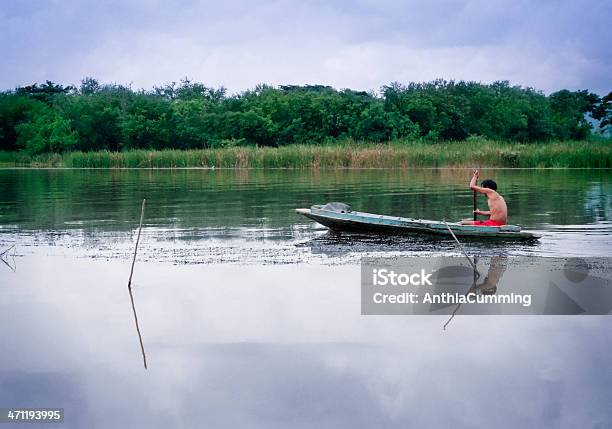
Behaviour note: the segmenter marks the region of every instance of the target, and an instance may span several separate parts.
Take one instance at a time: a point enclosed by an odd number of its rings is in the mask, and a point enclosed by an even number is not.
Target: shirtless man
[[[474,210],[474,214],[489,216],[489,219],[484,221],[467,219],[462,219],[461,224],[466,225],[495,226],[504,226],[507,222],[507,207],[505,201],[501,195],[496,192],[497,186],[493,180],[489,179],[483,180],[480,187],[476,185],[479,174],[478,170],[475,170],[469,186],[474,191],[486,195],[489,209],[488,211]]]

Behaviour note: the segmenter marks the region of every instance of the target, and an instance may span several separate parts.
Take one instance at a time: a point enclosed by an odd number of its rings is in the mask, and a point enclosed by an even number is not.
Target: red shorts
[[[481,226],[492,226],[499,227],[505,225],[504,223],[498,221],[492,220],[488,220],[484,221],[474,221],[474,225]]]

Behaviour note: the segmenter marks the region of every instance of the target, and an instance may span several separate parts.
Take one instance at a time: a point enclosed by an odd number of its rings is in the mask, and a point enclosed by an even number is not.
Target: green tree
[[[37,113],[32,121],[19,124],[16,128],[17,136],[17,144],[29,153],[34,154],[49,152],[63,152],[73,150],[78,141],[78,136],[76,132],[71,129],[69,121],[61,116],[55,111],[51,109],[47,109],[46,111]]]
[[[126,100],[119,122],[119,126],[121,131],[121,149],[132,149],[136,148],[147,149],[162,149],[172,147],[175,140],[175,124],[172,110],[169,103],[163,99],[150,94],[139,93],[141,94],[134,94]]]
[[[95,78],[87,77],[82,80],[79,90],[80,95],[93,95],[99,92],[102,88],[98,81]]]
[[[55,84],[48,80],[43,84],[39,85],[35,83],[31,85],[23,87],[19,87],[15,90],[16,94],[30,96],[40,101],[42,101],[48,104],[52,104],[55,96],[67,94],[75,89],[71,86],[63,86],[60,84]]]
[[[600,103],[595,106],[593,110],[593,118],[600,122],[599,126],[600,130],[605,131],[609,130],[612,126],[612,91],[602,98]]]
[[[76,149],[84,151],[107,150],[115,151],[119,150],[122,135],[120,127],[121,105],[117,100],[98,90],[83,97],[68,97],[57,104],[62,116],[66,118],[79,136],[79,140]]]
[[[35,152],[73,149],[115,151],[133,148],[158,149],[215,147],[230,142],[248,145],[279,146],[296,143],[316,144],[348,138],[358,141],[384,142],[395,139],[446,140],[463,140],[472,135],[518,142],[546,141],[552,139],[585,139],[592,130],[587,115],[599,120],[603,130],[611,125],[612,95],[601,98],[589,92],[561,90],[547,97],[542,92],[501,81],[490,84],[438,79],[430,82],[402,84],[395,82],[381,88],[379,93],[337,89],[321,85],[273,87],[264,84],[242,93],[229,95],[224,88],[214,88],[185,79],[146,91],[119,85],[102,85],[95,78],[87,77],[81,81],[79,89],[49,82],[40,85],[36,83],[0,94],[0,150],[28,149]]]
[[[14,93],[0,93],[0,150],[12,151],[18,149],[17,142],[17,131],[16,127],[23,122],[27,122],[32,115],[33,110],[44,108],[44,104],[32,98],[25,96],[21,96]]]
[[[558,138],[563,139],[585,139],[589,134],[592,127],[585,117],[587,113],[592,112],[600,101],[599,97],[595,94],[590,93],[586,90],[580,91],[561,90],[550,95],[550,105],[552,113],[552,117],[555,127],[555,131]]]

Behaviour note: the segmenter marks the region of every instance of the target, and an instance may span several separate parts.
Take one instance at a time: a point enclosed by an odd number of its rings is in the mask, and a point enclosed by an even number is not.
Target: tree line
[[[612,126],[612,92],[603,98],[586,90],[578,91],[561,90],[547,96],[536,89],[510,85],[506,80],[484,85],[476,82],[436,80],[431,82],[403,84],[393,83],[382,87],[379,93],[336,89],[320,85],[274,87],[262,84],[251,90],[231,95],[223,88],[212,88],[188,79],[149,90],[132,90],[128,85],[102,84],[92,78],[85,78],[78,87],[65,86],[48,81],[43,84],[35,84],[0,93],[0,150],[24,150],[30,153],[143,149],[185,149],[248,145],[279,146],[294,144],[322,144],[349,139],[357,141],[384,142],[392,140],[421,141],[460,141],[472,136],[515,142],[536,142],[554,140],[581,140],[588,137],[593,127],[588,117],[598,120],[601,130]]]

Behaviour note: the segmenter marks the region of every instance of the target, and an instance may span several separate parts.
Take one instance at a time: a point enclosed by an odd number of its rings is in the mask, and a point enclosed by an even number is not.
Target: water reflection
[[[358,261],[366,255],[460,255],[451,238],[335,235],[294,213],[293,208],[333,200],[346,201],[364,211],[437,219],[459,219],[469,213],[472,195],[464,191],[466,170],[378,171],[114,171],[0,170],[0,250],[17,242],[19,271],[0,270],[0,404],[10,406],[56,406],[66,408],[66,428],[140,427],[490,427],[492,420],[500,427],[572,427],[577,420],[590,427],[607,427],[612,418],[609,402],[610,371],[602,371],[612,358],[608,320],[604,317],[574,318],[456,317],[450,330],[440,332],[445,316],[406,317],[360,316]],[[610,255],[612,181],[605,171],[516,171],[500,170],[493,172],[508,202],[512,222],[543,232],[543,239],[534,245],[464,241],[468,255]],[[150,202],[142,234],[133,289],[151,369],[143,372],[138,345],[134,339],[132,312],[125,295],[125,279],[136,238],[135,217],[144,194]],[[480,285],[490,290],[496,273]]]
[[[483,281],[479,285],[477,282],[481,275],[477,268],[478,263],[478,259],[474,257],[472,272],[473,270],[473,283],[464,295],[465,296],[480,293],[484,295],[494,295],[497,291],[497,286],[504,274],[507,268],[508,259],[507,256],[502,256],[498,255],[491,258],[487,274]],[[459,311],[462,304],[460,301],[456,306],[447,322],[442,326],[445,331],[447,327]]]
[[[471,194],[465,190],[466,170],[429,170],[239,171],[180,170],[176,171],[92,170],[0,170],[0,239],[19,241],[25,248],[46,244],[93,249],[92,253],[101,257],[122,257],[134,238],[133,219],[142,197],[146,196],[150,202],[147,221],[143,231],[149,243],[155,243],[156,253],[146,256],[178,263],[258,262],[291,263],[321,261],[325,263],[356,263],[365,251],[382,252],[392,249],[405,252],[432,252],[451,249],[442,241],[433,243],[419,238],[348,238],[343,241],[322,237],[326,230],[294,213],[294,208],[332,200],[349,202],[354,207],[364,211],[428,219],[460,219],[471,211]],[[491,255],[507,250],[514,254],[533,254],[551,256],[599,256],[610,253],[609,237],[612,232],[612,179],[604,170],[490,170],[482,173],[495,177],[508,204],[511,222],[544,234],[537,246],[517,244],[466,243],[472,254]]]
[[[612,358],[608,319],[599,317],[577,318],[457,317],[451,330],[440,332],[443,316],[365,317],[359,314],[358,267],[301,265],[265,266],[192,265],[178,266],[139,261],[135,287],[151,369],[143,372],[133,334],[130,305],[125,301],[125,274],[130,261],[75,259],[69,256],[32,255],[24,258],[20,271],[0,273],[0,336],[0,403],[12,406],[56,406],[65,408],[67,428],[144,427],[252,427],[256,428],[309,427],[489,427],[493,420],[501,427],[571,427],[576,420],[589,427],[606,426],[612,419],[608,395],[612,374],[603,370]]]
[[[17,267],[15,258],[16,246],[13,244],[4,250],[0,251],[0,261],[3,265],[7,267],[12,271],[16,271]]]

